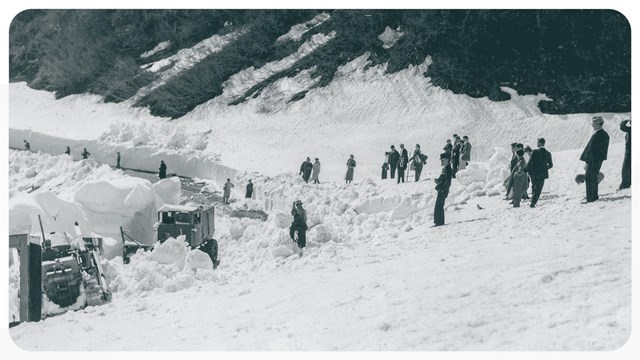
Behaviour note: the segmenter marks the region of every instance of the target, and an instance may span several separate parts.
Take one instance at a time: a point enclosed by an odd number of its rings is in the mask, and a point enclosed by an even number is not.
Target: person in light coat
[[[312,167],[312,173],[311,180],[312,178],[314,184],[319,184],[319,175],[321,168],[321,163],[319,162],[319,158],[315,158],[315,160]]]
[[[516,152],[518,159],[514,168],[511,174],[512,182],[512,193],[513,191],[512,201],[513,207],[520,207],[520,203],[522,199],[523,194],[526,189],[527,185],[526,162],[524,158],[524,149],[518,148]]]
[[[230,196],[231,188],[235,187],[235,185],[231,183],[230,179],[228,178],[226,183],[224,184],[223,191],[224,189],[223,198],[223,203],[229,204],[229,200]]]

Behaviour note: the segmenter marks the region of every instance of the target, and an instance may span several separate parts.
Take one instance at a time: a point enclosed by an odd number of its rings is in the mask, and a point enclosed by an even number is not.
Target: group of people
[[[410,160],[407,150],[403,144],[399,144],[400,151],[397,150],[394,145],[390,145],[390,151],[385,152],[385,160],[382,166],[382,179],[387,179],[387,172],[390,171],[390,178],[394,179],[397,171],[397,183],[400,184],[405,182],[405,173],[408,168],[415,171],[415,181],[419,181],[422,170],[428,158],[428,156],[422,153],[419,143],[415,147]]]
[[[528,146],[518,143],[511,143],[512,158],[510,165],[510,174],[504,183],[506,190],[505,200],[510,200],[514,207],[520,207],[520,203],[522,199],[530,199],[527,192],[530,184],[532,192],[530,207],[535,207],[540,196],[545,181],[549,175],[548,170],[553,167],[552,154],[545,149],[546,140],[540,137],[537,141],[537,149],[533,150]]]
[[[315,162],[311,163],[310,157],[307,157],[305,161],[301,164],[299,173],[307,184],[311,178],[314,184],[319,184],[319,174],[321,169],[321,165],[319,159],[320,158],[315,158]]]

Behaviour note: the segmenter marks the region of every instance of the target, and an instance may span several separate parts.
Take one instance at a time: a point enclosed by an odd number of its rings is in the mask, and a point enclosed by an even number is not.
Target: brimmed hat
[[[604,122],[604,120],[602,116],[596,116],[592,117],[592,123],[596,123],[603,124]]]
[[[301,205],[304,203],[300,200],[296,200],[295,203],[297,205]]]
[[[545,139],[541,137],[542,138],[539,138],[536,140],[544,145],[546,141],[545,140]]]

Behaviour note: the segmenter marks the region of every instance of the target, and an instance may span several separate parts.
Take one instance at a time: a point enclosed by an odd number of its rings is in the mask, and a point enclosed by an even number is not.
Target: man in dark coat
[[[245,198],[252,198],[253,188],[253,184],[251,178],[250,180],[249,178],[248,183],[246,186],[246,193]]]
[[[86,150],[88,149],[84,148],[82,153],[81,154],[83,159],[88,159],[88,156],[91,154]]]
[[[620,185],[619,190],[630,188],[631,184],[631,120],[627,119],[622,121],[620,125],[620,130],[626,133],[625,138],[625,152],[623,164],[622,169],[622,180]]]
[[[117,152],[117,159],[116,159],[117,161],[116,168],[119,169],[121,168],[120,164],[121,158],[121,156],[119,152]]]
[[[389,156],[390,179],[396,178],[395,177],[396,170],[399,162],[400,155],[398,151],[396,150],[394,145],[391,145],[391,150]]]
[[[441,164],[443,167],[441,174],[437,179],[435,179],[437,194],[434,211],[434,226],[439,226],[444,225],[445,221],[444,207],[445,201],[448,195],[452,179],[452,170],[450,165],[448,156],[445,152],[440,155]]]
[[[306,245],[306,232],[308,228],[306,223],[307,219],[306,210],[302,206],[302,200],[296,200],[293,205],[291,213],[293,217],[293,221],[290,228],[290,236],[292,240],[295,240],[295,234],[297,231],[298,237],[297,244],[301,251]]]
[[[307,184],[311,175],[311,172],[313,168],[313,164],[311,162],[309,157],[306,158],[306,159],[301,165],[299,174],[301,174],[303,179]]]
[[[462,142],[460,137],[458,135],[454,134],[454,144],[452,148],[452,155],[451,159],[452,171],[452,177],[455,178],[458,170],[460,157],[460,151],[462,146]]]
[[[590,140],[586,146],[580,158],[580,160],[585,162],[586,203],[598,200],[598,184],[597,177],[603,162],[607,159],[608,150],[610,137],[606,131],[602,128],[604,121],[601,116],[594,116],[592,119],[592,125],[594,132]]]
[[[70,147],[68,146],[66,146],[65,154],[68,155],[70,155]]]
[[[398,164],[398,177],[397,181],[398,185],[402,180],[403,184],[405,181],[405,171],[407,168],[409,161],[408,155],[408,151],[405,149],[403,144],[400,144],[401,152]]]
[[[531,179],[532,191],[532,195],[530,207],[534,208],[538,200],[545,182],[549,175],[548,170],[553,167],[552,157],[550,152],[545,149],[545,138],[538,138],[537,143],[538,149],[532,151],[531,156],[527,165],[526,170]]]
[[[159,169],[159,178],[162,179],[166,178],[166,172],[167,168],[166,165],[162,159],[161,162]]]

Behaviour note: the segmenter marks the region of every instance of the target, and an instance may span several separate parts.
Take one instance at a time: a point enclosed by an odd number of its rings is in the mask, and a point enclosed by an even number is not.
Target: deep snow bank
[[[153,185],[147,180],[131,177],[91,160],[73,161],[66,155],[53,156],[45,154],[10,150],[9,177],[10,190],[9,213],[10,233],[24,233],[41,234],[37,215],[40,215],[46,232],[68,233],[75,234],[74,223],[77,221],[82,232],[87,235],[94,234],[105,237],[105,250],[107,258],[121,254],[120,225],[133,237],[143,243],[153,243],[153,225],[157,218],[157,209],[164,204],[173,204],[178,203],[181,191],[179,179],[175,178],[164,179]]]

